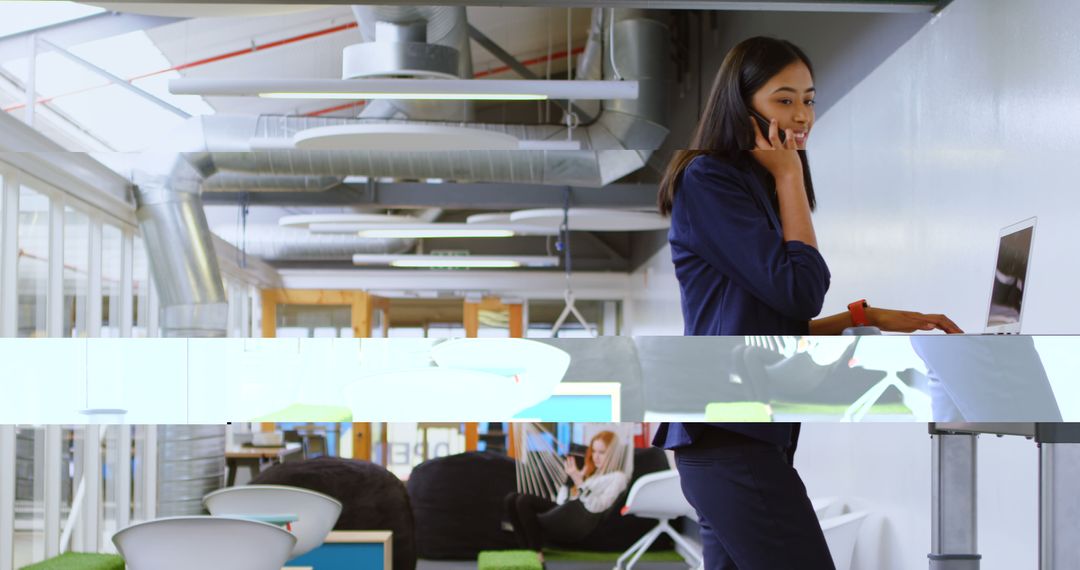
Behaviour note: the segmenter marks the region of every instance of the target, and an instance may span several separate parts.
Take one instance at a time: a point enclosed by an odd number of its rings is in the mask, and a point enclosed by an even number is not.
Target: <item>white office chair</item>
[[[697,519],[696,511],[686,500],[681,489],[678,471],[671,470],[643,475],[633,484],[621,514],[659,520],[657,526],[647,533],[617,559],[615,570],[630,570],[661,534],[667,534],[694,559],[687,562],[692,567],[700,567],[703,562],[701,548],[689,541],[671,527],[670,521],[681,516]],[[624,564],[629,557],[629,562]]]
[[[811,502],[816,516],[819,521],[843,514],[845,504],[836,497],[821,497],[819,498],[811,498]]]
[[[303,488],[277,485],[247,485],[220,489],[206,495],[202,502],[213,516],[274,515],[288,514],[297,516],[297,520],[289,525],[289,530],[298,538],[290,558],[295,558],[321,545],[335,525],[342,510],[342,504],[330,496]]]
[[[836,570],[849,570],[860,528],[863,520],[868,516],[869,512],[861,511],[827,518],[821,521],[821,526],[836,568]]]
[[[289,559],[297,538],[288,531],[272,524],[244,519],[208,516],[183,516],[158,519],[132,525],[116,533],[112,539],[129,570],[190,570],[198,568],[217,568],[233,570],[280,570]]]

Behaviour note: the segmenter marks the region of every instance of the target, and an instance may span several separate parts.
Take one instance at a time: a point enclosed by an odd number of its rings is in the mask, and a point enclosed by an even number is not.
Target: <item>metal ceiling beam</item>
[[[506,6],[533,7],[540,5],[551,7],[602,7],[662,9],[727,10],[754,11],[759,10],[782,11],[850,12],[906,13],[931,12],[936,10],[943,4],[938,0],[909,0],[905,1],[881,0],[746,0],[739,1],[724,0],[397,0],[396,5],[457,5],[502,7]],[[333,5],[385,5],[387,0],[320,0],[320,4]],[[296,0],[223,0],[218,3],[237,4],[295,4]],[[117,0],[117,3],[178,3],[174,0]],[[197,0],[183,3],[199,3],[205,0]]]
[[[107,79],[115,85],[136,95],[184,119],[188,119],[192,116],[185,111],[150,93],[136,86],[132,83],[65,49],[45,39],[37,38],[38,42],[71,61]]]
[[[563,207],[563,187],[529,184],[466,183],[428,184],[424,183],[399,182],[395,183],[343,184],[328,190],[319,192],[268,192],[247,194],[248,204],[254,205],[297,206],[375,206],[385,208],[404,208],[435,207],[449,209],[508,210],[526,208]],[[593,207],[647,209],[655,207],[657,188],[651,184],[624,184],[616,183],[600,188],[572,187],[572,207]],[[237,204],[245,195],[241,192],[204,192],[201,197],[205,205]]]
[[[34,35],[64,48],[92,41],[115,36],[130,32],[150,29],[184,20],[179,18],[110,12],[104,12],[82,18],[0,37],[0,62],[26,57],[27,53],[28,38]]]

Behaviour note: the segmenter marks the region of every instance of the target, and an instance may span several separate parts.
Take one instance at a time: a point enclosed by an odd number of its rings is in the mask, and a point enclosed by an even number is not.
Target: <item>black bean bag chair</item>
[[[432,459],[417,466],[410,475],[407,486],[416,523],[417,552],[420,558],[436,560],[474,560],[481,551],[515,549],[517,545],[513,533],[502,529],[504,496],[516,490],[516,473],[514,460],[506,456],[484,452],[468,452],[461,454]]]
[[[252,484],[285,485],[309,489],[334,497],[344,505],[334,530],[392,530],[393,570],[415,570],[417,562],[414,522],[408,494],[402,480],[381,466],[370,462],[332,457],[320,457],[292,463],[283,463],[266,470],[253,479]]]

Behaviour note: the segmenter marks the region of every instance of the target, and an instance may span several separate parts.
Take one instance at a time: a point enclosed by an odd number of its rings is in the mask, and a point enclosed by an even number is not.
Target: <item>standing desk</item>
[[[1080,423],[929,423],[929,430],[932,440],[932,550],[929,556],[929,570],[979,570],[981,558],[977,550],[977,435],[1018,436],[1033,440],[1039,449],[1039,570],[1075,570],[1080,568]]]

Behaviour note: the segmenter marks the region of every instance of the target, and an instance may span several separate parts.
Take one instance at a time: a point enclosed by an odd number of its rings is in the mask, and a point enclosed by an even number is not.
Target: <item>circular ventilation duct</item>
[[[375,24],[375,41],[348,46],[343,50],[342,79],[351,79],[394,76],[438,78],[458,78],[459,50],[449,46],[427,43],[427,21],[400,23],[380,21]]]

